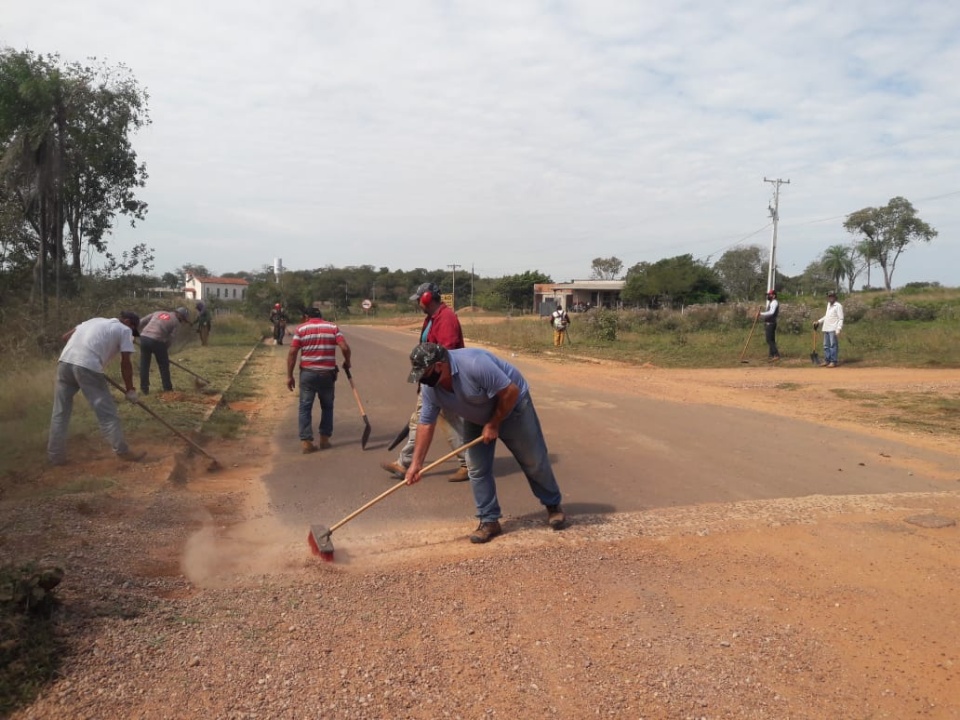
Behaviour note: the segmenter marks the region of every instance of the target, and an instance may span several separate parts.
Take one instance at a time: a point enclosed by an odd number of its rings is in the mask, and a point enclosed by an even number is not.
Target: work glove
[[[125,392],[125,398],[130,402],[134,404],[138,403],[138,395],[136,391],[132,389]]]
[[[813,324],[813,328],[814,330],[818,330],[819,328],[819,322],[814,322]]]
[[[349,361],[345,361],[342,363],[342,367],[344,371],[347,371],[351,369],[351,364]]]

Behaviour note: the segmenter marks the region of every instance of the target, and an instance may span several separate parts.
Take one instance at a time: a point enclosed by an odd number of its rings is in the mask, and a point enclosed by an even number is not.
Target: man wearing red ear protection
[[[429,342],[438,344],[447,349],[458,349],[464,347],[462,330],[457,316],[453,310],[442,301],[440,288],[434,283],[427,282],[420,285],[409,300],[416,302],[425,315],[420,335],[420,342]],[[409,436],[396,461],[381,463],[381,467],[399,478],[405,477],[406,470],[411,464],[416,435],[416,429],[421,408],[421,401],[418,393],[416,408],[409,421]],[[452,448],[457,448],[462,444],[463,430],[463,419],[456,415],[442,414],[449,427],[448,439]],[[452,482],[463,482],[469,479],[465,456],[462,452],[458,455],[459,469],[447,479]]]

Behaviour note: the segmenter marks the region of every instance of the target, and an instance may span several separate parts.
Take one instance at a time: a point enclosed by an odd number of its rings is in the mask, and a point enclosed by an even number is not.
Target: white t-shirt
[[[59,361],[83,367],[102,373],[106,365],[118,354],[122,352],[133,353],[135,349],[131,329],[117,319],[93,318],[82,323],[76,327],[60,356]]]

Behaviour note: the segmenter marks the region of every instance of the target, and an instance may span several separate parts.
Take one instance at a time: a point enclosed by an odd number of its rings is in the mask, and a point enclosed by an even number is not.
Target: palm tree
[[[840,284],[842,280],[853,274],[854,270],[854,265],[849,247],[840,244],[829,247],[823,254],[821,260],[824,268],[835,283],[835,291],[840,292]]]

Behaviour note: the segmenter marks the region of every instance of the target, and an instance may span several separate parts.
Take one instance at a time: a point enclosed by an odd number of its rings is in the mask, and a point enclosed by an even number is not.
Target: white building
[[[214,299],[229,302],[244,300],[249,285],[248,281],[240,278],[200,277],[187,273],[184,292],[187,299],[209,301]]]

